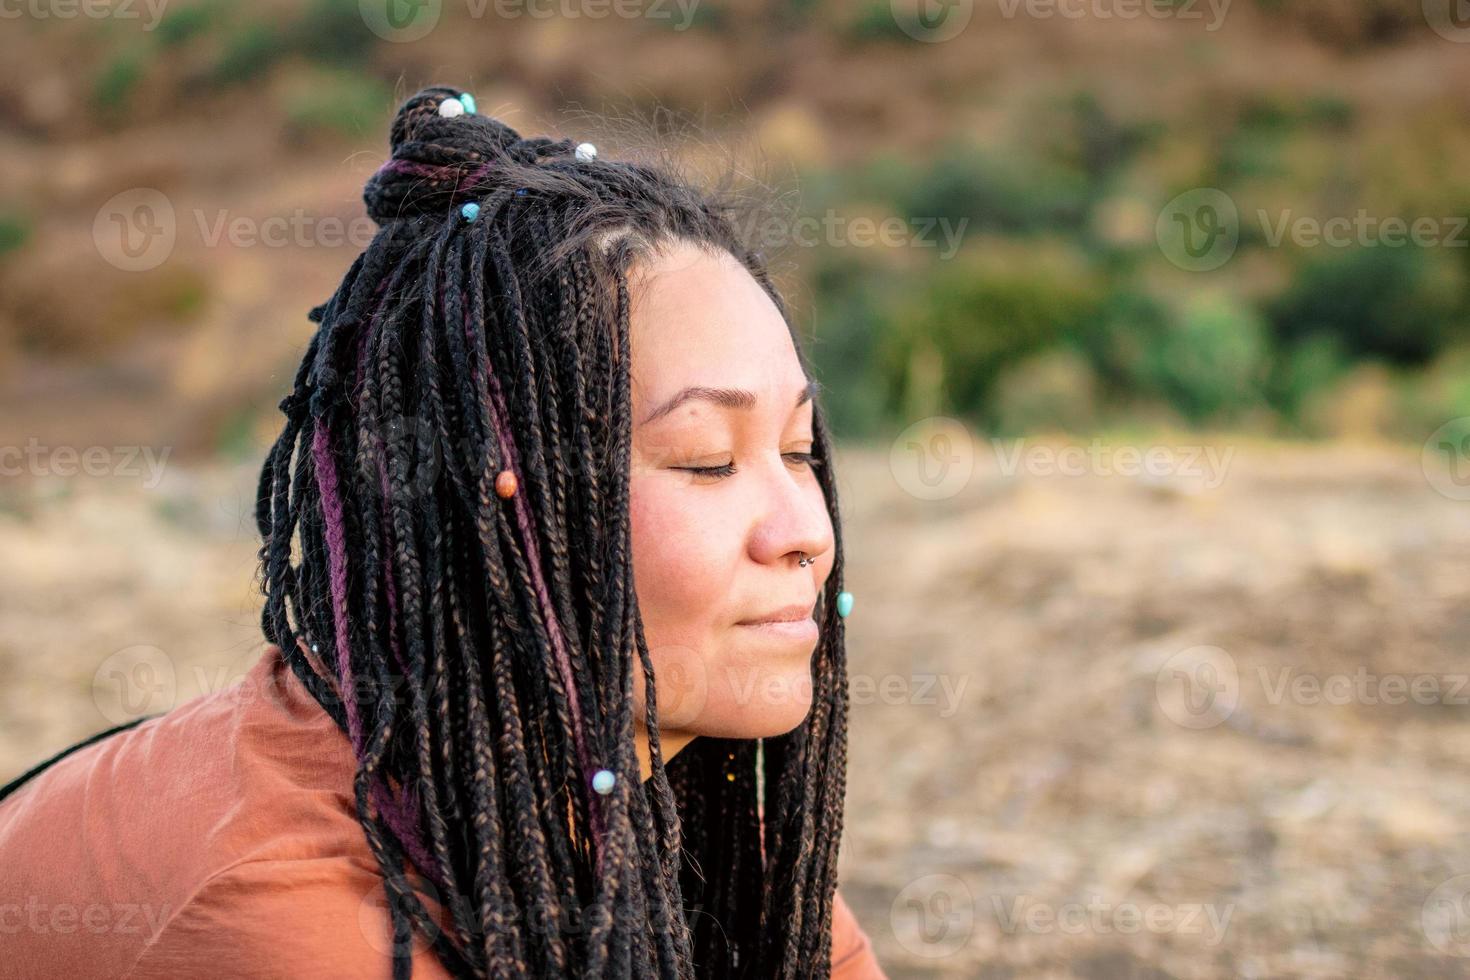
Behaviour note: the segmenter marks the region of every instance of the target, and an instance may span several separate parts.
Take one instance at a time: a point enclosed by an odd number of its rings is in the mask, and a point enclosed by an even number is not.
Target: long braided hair
[[[845,784],[847,693],[842,621],[834,610],[844,568],[828,429],[818,407],[813,451],[835,534],[835,565],[818,603],[812,710],[793,732],[766,739],[697,738],[665,766],[659,744],[654,677],[634,590],[629,515],[630,398],[629,267],[667,243],[689,242],[735,255],[791,321],[759,255],[741,245],[728,206],[663,166],[591,158],[567,140],[522,137],[451,87],[428,87],[405,101],[391,127],[392,158],[366,183],[365,204],[380,229],[329,300],[310,314],[319,325],[281,408],[287,419],[261,470],[258,499],[264,634],[352,742],[357,816],[382,873],[392,919],[394,978],[410,975],[412,939],[421,935],[455,977],[828,977],[832,913]],[[633,690],[642,665],[652,778],[638,779]],[[602,769],[617,777],[606,796],[591,785]],[[440,104],[458,98],[470,111],[449,116]]]

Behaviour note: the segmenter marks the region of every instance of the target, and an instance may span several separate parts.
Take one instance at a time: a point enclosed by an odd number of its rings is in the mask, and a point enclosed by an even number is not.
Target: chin
[[[700,716],[698,726],[701,734],[724,738],[751,739],[783,735],[800,726],[810,712],[813,691],[809,652],[796,663],[785,665],[760,660],[753,668],[732,668],[718,677],[711,677],[708,697]]]

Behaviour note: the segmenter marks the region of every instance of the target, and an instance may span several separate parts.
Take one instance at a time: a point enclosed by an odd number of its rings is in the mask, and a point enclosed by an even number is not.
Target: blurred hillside
[[[841,434],[877,436],[931,414],[955,415],[991,432],[1249,428],[1276,435],[1423,438],[1447,420],[1470,415],[1470,171],[1470,44],[1425,13],[1435,0],[1249,0],[1162,4],[1127,19],[1128,0],[978,2],[956,36],[939,42],[916,3],[755,0],[634,5],[644,17],[593,16],[592,5],[426,4],[434,23],[380,24],[350,0],[245,3],[168,3],[156,24],[141,3],[131,17],[25,16],[8,22],[0,66],[0,375],[0,441],[147,443],[176,451],[257,452],[310,329],[304,313],[327,297],[370,232],[359,189],[386,154],[386,125],[398,100],[428,82],[460,83],[521,132],[598,136],[605,153],[639,149],[638,127],[606,128],[585,113],[611,112],[717,170],[736,151],[774,193],[778,216],[748,229],[781,270],[808,335]],[[1427,222],[1422,236],[1394,244],[1392,221]],[[1335,216],[1357,222],[1337,237],[1319,233]]]

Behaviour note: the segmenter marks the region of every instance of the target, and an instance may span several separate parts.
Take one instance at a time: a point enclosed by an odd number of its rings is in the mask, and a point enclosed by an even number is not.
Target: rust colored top
[[[243,680],[74,752],[29,781],[0,806],[0,978],[73,977],[166,978],[205,976],[243,978],[391,976],[392,937],[381,875],[357,819],[352,784],[355,762],[349,741],[286,665],[277,646],[271,645]],[[833,912],[833,977],[837,980],[885,980],[867,938],[839,894]],[[414,931],[414,976],[448,977],[422,935]]]

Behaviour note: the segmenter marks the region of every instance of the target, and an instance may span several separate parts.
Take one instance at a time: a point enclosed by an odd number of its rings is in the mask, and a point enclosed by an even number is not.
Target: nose
[[[787,560],[794,568],[801,553],[815,561],[834,546],[834,538],[831,520],[820,484],[808,469],[794,470],[784,461],[778,461],[770,478],[761,484],[765,504],[751,536],[749,549],[752,559],[763,564],[777,564]]]

